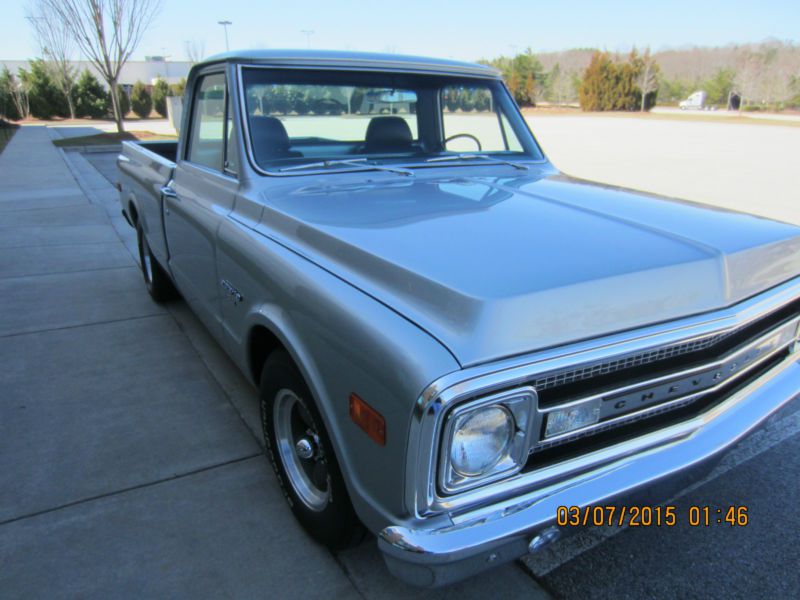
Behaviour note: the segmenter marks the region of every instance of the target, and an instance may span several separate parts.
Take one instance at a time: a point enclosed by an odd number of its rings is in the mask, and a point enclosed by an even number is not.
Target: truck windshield
[[[305,175],[314,170],[362,170],[368,166],[440,167],[453,164],[478,165],[494,160],[500,163],[539,160],[543,157],[513,101],[499,80],[399,73],[296,70],[282,70],[252,67],[243,69],[243,78],[247,128],[252,156],[258,167],[269,173]],[[470,160],[479,154],[483,160]]]

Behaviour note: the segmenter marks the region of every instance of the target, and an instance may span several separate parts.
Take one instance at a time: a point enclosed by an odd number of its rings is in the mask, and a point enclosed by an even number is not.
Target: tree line
[[[79,75],[74,68],[64,71],[56,71],[52,63],[42,59],[29,60],[29,69],[21,69],[17,76],[5,68],[0,73],[0,118],[7,120],[21,120],[30,117],[47,120],[55,117],[66,118],[88,118],[97,119],[114,118],[114,104],[110,90],[106,90],[97,77],[86,69]],[[117,86],[117,107],[123,117],[131,112],[142,118],[147,118],[154,111],[163,117],[167,118],[167,97],[184,95],[185,78],[176,84],[169,85],[164,79],[159,77],[149,86],[140,81],[135,82],[129,95],[122,86]],[[69,85],[62,84],[65,79]]]
[[[655,105],[660,71],[658,65],[647,49],[641,54],[635,49],[623,60],[607,52],[593,51],[588,65],[580,72],[563,70],[558,62],[548,71],[530,48],[514,57],[504,57],[480,62],[494,67],[500,71],[510,92],[520,106],[534,106],[538,103],[569,104],[577,101],[584,110],[598,111],[609,110],[647,110]]]
[[[601,75],[607,80],[601,87],[616,87],[610,82],[615,79],[622,96],[618,97],[612,110],[622,110],[635,104],[632,96],[624,94],[631,69],[638,70],[642,85],[649,89],[654,84],[656,89],[644,94],[646,104],[651,104],[656,96],[661,104],[675,104],[700,89],[707,93],[707,103],[724,108],[732,96],[737,96],[744,110],[780,110],[788,108],[800,109],[800,44],[768,39],[760,44],[734,44],[722,47],[698,47],[664,50],[657,52],[637,52],[638,60],[632,60],[629,54],[609,53],[590,48],[579,48],[556,52],[532,53],[529,49],[521,55],[481,61],[500,69],[508,86],[522,106],[545,102],[553,104],[579,104],[583,88],[585,96],[590,87],[597,91],[598,81],[584,83],[587,72],[594,77]],[[638,97],[640,110],[642,98]],[[648,70],[648,60],[652,62]]]
[[[123,67],[139,44],[144,34],[161,9],[162,0],[29,0],[26,10],[26,18],[31,25],[41,50],[41,56],[48,63],[52,82],[63,92],[69,116],[77,116],[77,106],[73,104],[70,86],[77,85],[77,80],[70,76],[71,60],[75,47],[92,64],[108,86],[111,110],[119,132],[124,131],[123,119],[126,113],[123,105],[125,94],[120,92],[119,77]],[[19,104],[14,107],[22,113],[25,108],[24,99],[31,100],[31,89],[19,89],[25,85],[10,88]]]

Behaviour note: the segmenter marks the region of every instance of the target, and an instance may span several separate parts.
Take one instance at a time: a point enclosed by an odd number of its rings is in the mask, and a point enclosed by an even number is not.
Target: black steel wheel
[[[260,390],[261,420],[267,455],[280,483],[284,494],[296,518],[313,538],[332,549],[340,549],[356,544],[363,538],[364,529],[354,512],[331,442],[307,385],[298,369],[286,351],[278,349],[267,358],[262,372]]]

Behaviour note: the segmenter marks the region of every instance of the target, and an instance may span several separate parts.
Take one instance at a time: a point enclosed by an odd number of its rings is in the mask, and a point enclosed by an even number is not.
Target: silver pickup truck
[[[226,53],[194,66],[189,77],[179,142],[125,143],[119,160],[122,210],[138,235],[144,281],[156,302],[180,294],[258,390],[268,456],[296,516],[314,538],[337,549],[371,531],[394,575],[421,586],[442,585],[538,550],[560,537],[559,507],[606,505],[642,498],[656,503],[799,394],[800,229],[758,217],[572,179],[548,162],[496,71],[486,66],[422,58],[349,53],[259,51]]]

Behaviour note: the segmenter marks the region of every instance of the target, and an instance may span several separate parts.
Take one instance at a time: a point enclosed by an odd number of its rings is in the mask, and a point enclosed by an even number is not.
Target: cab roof
[[[211,56],[194,67],[199,68],[209,64],[223,62],[254,64],[262,65],[334,68],[369,70],[465,75],[487,78],[498,78],[501,74],[495,69],[486,65],[443,59],[437,59],[426,57],[378,53],[339,51],[289,49],[285,50],[272,49],[268,50],[235,50]]]

